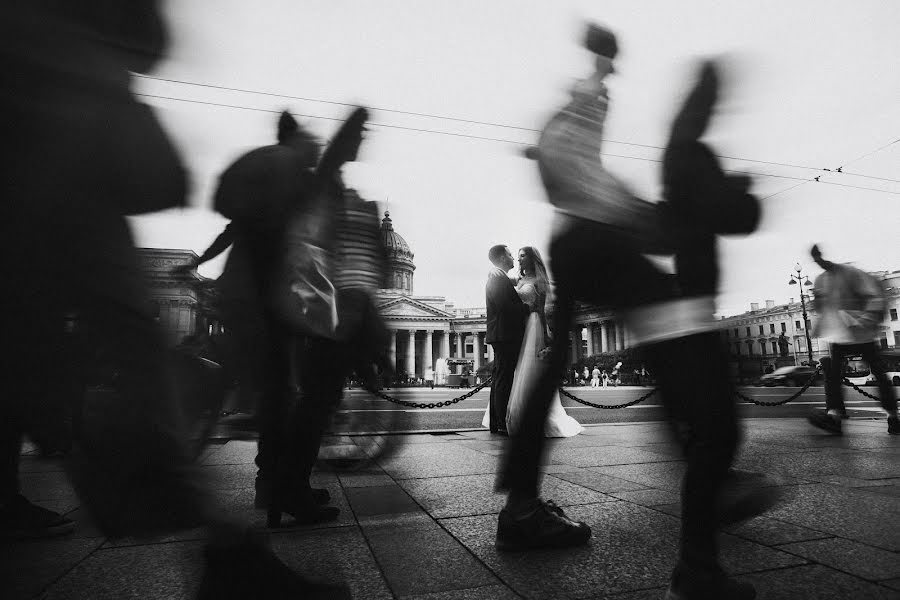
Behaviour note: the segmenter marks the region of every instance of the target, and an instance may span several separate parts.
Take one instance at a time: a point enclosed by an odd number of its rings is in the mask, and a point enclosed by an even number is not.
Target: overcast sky
[[[209,208],[216,178],[231,160],[255,146],[273,143],[278,110],[289,109],[314,133],[326,140],[353,103],[373,107],[372,125],[358,162],[346,170],[348,184],[389,210],[395,227],[415,252],[415,294],[446,296],[460,306],[483,306],[488,247],[495,244],[547,246],[551,213],[533,164],[520,153],[563,101],[573,82],[590,71],[590,57],[579,45],[585,20],[601,22],[618,32],[620,49],[616,74],[608,80],[611,102],[605,149],[607,166],[647,199],[660,198],[659,162],[674,111],[691,83],[697,58],[723,54],[730,65],[726,93],[707,137],[726,168],[780,177],[755,176],[753,189],[763,200],[764,218],[757,234],[727,240],[720,249],[725,270],[719,302],[719,313],[735,314],[769,298],[781,303],[798,293],[786,283],[798,260],[811,277],[819,272],[807,252],[818,241],[829,258],[871,270],[900,267],[900,153],[899,2],[890,1],[669,1],[379,0],[374,2],[333,0],[195,0],[167,4],[172,36],[171,57],[152,75],[185,83],[138,78],[134,87],[156,110],[181,149],[194,181],[190,208],[133,219],[139,245],[204,250],[226,223]],[[201,268],[203,274],[214,278],[224,263],[221,259]],[[603,272],[602,255],[584,271]]]

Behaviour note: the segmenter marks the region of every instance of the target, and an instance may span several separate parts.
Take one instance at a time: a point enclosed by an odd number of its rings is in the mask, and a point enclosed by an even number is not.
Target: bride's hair
[[[536,280],[536,287],[546,295],[549,291],[549,279],[547,273],[546,268],[539,252],[535,247],[529,246],[520,249],[530,261],[533,268],[533,272],[527,272],[521,264],[519,271],[520,277],[533,276]]]

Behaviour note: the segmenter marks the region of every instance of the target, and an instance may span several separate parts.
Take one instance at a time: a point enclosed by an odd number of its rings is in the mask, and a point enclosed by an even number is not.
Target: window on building
[[[772,350],[773,354],[777,355],[779,352],[778,344],[776,341],[772,341],[774,342],[771,342]]]
[[[758,327],[760,336],[761,335],[764,335],[764,327],[763,325],[759,325]]]
[[[893,331],[894,341],[894,346],[896,347],[900,347],[900,331],[895,331],[894,333]]]
[[[751,330],[749,326],[747,327],[746,328],[746,334],[748,337],[751,336]]]
[[[766,356],[767,352],[766,350],[766,346],[764,342],[760,342],[760,352],[762,356]]]
[[[782,333],[783,332],[786,332],[786,324],[785,322],[781,322],[780,324]]]
[[[747,340],[746,342],[748,354],[751,355],[753,354],[753,341],[751,340]]]
[[[474,352],[474,345],[472,344],[466,344],[465,347],[466,354],[473,354]]]
[[[880,347],[885,350],[888,346],[888,341],[886,335],[887,334],[882,334],[882,336],[880,339]]]
[[[897,321],[898,319],[898,313],[896,308],[892,308],[889,310],[890,316],[890,320],[893,321]]]
[[[795,328],[798,330],[802,330],[803,328],[801,324],[801,321],[797,320],[795,322]]]
[[[734,328],[734,334],[735,338],[738,338],[739,336],[739,330],[738,328]]]
[[[775,325],[776,324],[772,323],[770,325],[770,333],[774,334],[776,331]]]

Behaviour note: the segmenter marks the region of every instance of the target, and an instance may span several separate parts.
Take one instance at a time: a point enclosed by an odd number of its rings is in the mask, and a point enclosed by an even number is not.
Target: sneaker
[[[705,570],[694,570],[679,566],[675,570],[664,600],[753,600],[756,596],[755,588],[749,583],[738,582],[726,575],[721,569]]]
[[[730,469],[728,475],[719,495],[719,511],[721,524],[726,525],[749,519],[768,511],[780,501],[784,495],[784,490],[776,479],[766,474],[736,469]]]
[[[842,426],[841,421],[836,419],[824,412],[815,412],[808,417],[809,423],[821,429],[833,434],[840,435],[842,434]]]
[[[499,516],[496,540],[496,548],[500,551],[519,551],[542,548],[561,548],[585,544],[590,539],[591,531],[589,526],[582,522],[576,522],[566,517],[561,508],[551,502],[540,501],[534,511],[522,517],[516,518],[506,509],[502,510]]]
[[[23,495],[16,495],[11,501],[0,509],[0,538],[13,539],[33,539],[58,536],[72,532],[76,524],[71,520],[53,511],[41,507],[31,503]]]
[[[887,418],[888,426],[888,433],[892,435],[900,435],[900,418],[897,416],[892,416]]]

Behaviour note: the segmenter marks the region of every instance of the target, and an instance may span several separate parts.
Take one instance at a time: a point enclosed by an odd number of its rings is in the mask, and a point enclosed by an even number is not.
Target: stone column
[[[423,378],[428,370],[433,371],[434,367],[433,350],[433,331],[429,329],[430,330],[426,330],[426,337],[423,358]]]
[[[600,336],[601,352],[605,353],[609,351],[608,342],[608,332],[607,321],[600,321]]]
[[[389,357],[389,363],[391,368],[395,371],[397,370],[397,330],[390,330]]]
[[[405,361],[405,372],[411,377],[415,377],[415,330],[408,330],[408,343]]]
[[[440,358],[446,359],[450,358],[450,334],[449,330],[444,330],[440,333],[442,333],[441,345]]]
[[[480,333],[476,331],[477,332],[473,332],[473,343],[475,356],[474,357],[474,370],[477,371],[481,366],[482,362],[482,358],[483,352],[481,342]]]
[[[625,343],[625,327],[623,322],[619,322],[617,325],[617,350],[623,350],[626,348]]]
[[[594,326],[592,322],[586,323],[587,333],[587,355],[591,356],[595,354],[594,345]]]

